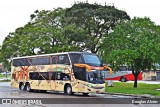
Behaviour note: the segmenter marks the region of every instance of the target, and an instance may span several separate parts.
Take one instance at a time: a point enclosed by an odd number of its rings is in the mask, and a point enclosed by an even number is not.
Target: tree
[[[32,47],[35,47],[31,45],[28,43],[32,40],[30,40],[28,35],[27,37],[26,34],[27,29],[25,27],[22,27],[18,28],[14,31],[16,32],[10,33],[9,33],[7,37],[5,39],[2,46],[2,53],[1,51],[4,60],[5,60],[15,57],[20,56],[31,55],[35,54],[34,52],[34,48]]]
[[[72,38],[66,38],[66,34],[65,30],[66,22],[67,19],[65,17],[65,9],[59,8],[55,9],[51,11],[47,11],[45,10],[38,12],[40,11],[35,11],[35,13],[31,15],[31,22],[35,28],[37,28],[36,32],[37,32],[39,39],[37,39],[37,42],[41,42],[38,44],[42,44],[38,47],[40,50],[40,54],[43,53],[50,53],[66,51],[73,51],[79,50],[79,48],[73,45],[70,45],[68,41],[69,40]]]
[[[65,51],[72,50],[73,47],[67,45],[63,35],[64,33],[64,32],[61,20],[62,20],[64,14],[64,10],[59,8],[51,11],[47,11],[43,10],[39,12],[40,11],[35,11],[34,14],[31,15],[31,21],[27,23],[24,27],[20,27],[15,30],[15,32],[9,33],[9,34],[5,39],[2,46],[2,56],[4,59],[4,60],[19,56],[23,56],[39,54],[45,54],[59,52]],[[38,53],[35,53],[35,49],[39,49]]]
[[[96,3],[94,4],[85,3],[79,2],[81,3],[76,3],[70,8],[66,9],[66,11],[65,15],[67,19],[67,25],[69,25],[65,27],[66,38],[71,38],[69,43],[71,43],[71,45],[75,45],[79,47],[81,47],[82,50],[88,50],[92,52],[93,53],[97,53],[101,47],[103,43],[104,42],[102,42],[105,37],[104,34],[108,34],[111,31],[121,22],[130,20],[130,18],[125,11],[119,10],[117,9],[113,6],[106,6],[108,5],[103,6]]]
[[[73,45],[68,45],[69,42],[67,41],[71,38],[67,39],[65,38],[65,34],[64,25],[66,25],[65,22],[65,16],[64,18],[65,9],[58,8],[50,11],[46,10],[39,11],[37,10],[31,15],[31,19],[24,27],[20,27],[15,30],[15,32],[9,33],[7,37],[6,37],[4,41],[1,49],[1,53],[0,58],[1,56],[1,61],[6,63],[7,64],[11,63],[7,61],[10,61],[13,57],[24,56],[28,56],[38,54],[44,54],[60,52],[67,51],[73,51],[71,50],[78,51],[79,49],[80,48]],[[35,50],[38,50],[38,52],[35,52]]]
[[[4,61],[18,56],[25,56],[39,54],[44,54],[60,52],[67,51],[72,51],[89,50],[94,53],[97,53],[99,49],[100,49],[102,44],[102,40],[106,37],[103,36],[110,31],[121,22],[126,21],[130,19],[126,12],[117,9],[113,6],[104,6],[96,4],[81,3],[75,4],[70,8],[66,9],[59,8],[51,10],[44,10],[40,11],[36,10],[31,16],[31,20],[25,26],[17,28],[15,32],[9,33],[9,34],[5,39],[2,46],[2,51],[1,53]],[[35,51],[37,48],[39,52],[35,53]],[[80,12],[80,17],[79,15]]]
[[[105,40],[103,47],[104,51],[104,55],[103,58],[107,60],[109,63],[117,68],[117,66],[124,65],[124,64],[129,66],[132,68],[132,72],[135,78],[134,85],[134,87],[137,87],[137,77],[140,72],[145,70],[146,69],[150,69],[155,67],[153,66],[157,63],[160,63],[160,38],[160,27],[155,25],[149,18],[134,18],[129,22],[120,24],[113,32],[109,34]]]

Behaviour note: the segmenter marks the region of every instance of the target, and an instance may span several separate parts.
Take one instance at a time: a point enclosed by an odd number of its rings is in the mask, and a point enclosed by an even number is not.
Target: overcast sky
[[[89,1],[87,2],[92,3],[96,2],[103,5],[106,3],[111,5],[113,4],[119,9],[126,11],[131,18],[135,17],[144,17],[144,16],[148,17],[157,24],[160,25],[160,12],[159,0],[1,0],[0,3],[0,44],[1,46],[4,39],[9,33],[10,32],[14,32],[16,28],[24,26],[28,22],[30,21],[30,15],[36,10],[50,10],[54,8],[61,7],[63,8],[70,7],[74,4],[75,1]]]

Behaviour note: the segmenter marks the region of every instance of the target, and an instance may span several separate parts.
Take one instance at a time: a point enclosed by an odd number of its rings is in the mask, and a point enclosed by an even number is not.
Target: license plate
[[[96,91],[96,93],[99,93],[99,91]]]

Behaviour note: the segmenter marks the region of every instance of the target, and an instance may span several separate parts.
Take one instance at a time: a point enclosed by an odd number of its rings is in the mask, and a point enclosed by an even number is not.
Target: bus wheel
[[[88,96],[89,93],[83,93],[84,96]]]
[[[71,85],[67,85],[65,88],[65,92],[67,95],[71,95],[72,94],[72,90]]]
[[[126,82],[126,78],[125,77],[121,77],[120,81],[122,82]]]
[[[25,87],[24,89],[24,85],[25,84],[21,83],[19,85],[19,90],[24,91]]]
[[[29,83],[28,84],[27,82],[26,87],[27,92],[31,92],[32,90]]]

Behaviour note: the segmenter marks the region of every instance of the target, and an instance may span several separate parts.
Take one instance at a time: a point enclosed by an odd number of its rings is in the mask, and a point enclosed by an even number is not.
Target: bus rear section
[[[117,72],[113,72],[111,75],[108,70],[108,72],[105,72],[105,80],[117,80],[123,82],[130,81],[134,81],[135,79],[133,73],[132,75],[132,71],[130,67],[125,66],[121,66]],[[140,72],[138,76],[137,80],[142,80],[142,72]]]

